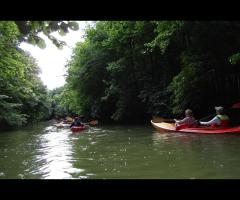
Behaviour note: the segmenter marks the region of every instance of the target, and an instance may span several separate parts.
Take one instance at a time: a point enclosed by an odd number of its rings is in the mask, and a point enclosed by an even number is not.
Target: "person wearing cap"
[[[193,114],[192,110],[188,109],[185,110],[185,116],[187,117],[183,118],[185,119],[179,120],[174,119],[176,128],[176,130],[181,129],[179,128],[193,127],[197,125],[197,122],[193,116]]]
[[[215,127],[228,127],[229,125],[229,118],[224,112],[224,108],[221,106],[217,106],[219,107],[215,107],[216,112],[216,116],[211,120],[207,122],[201,122],[200,120],[200,125],[203,125]]]

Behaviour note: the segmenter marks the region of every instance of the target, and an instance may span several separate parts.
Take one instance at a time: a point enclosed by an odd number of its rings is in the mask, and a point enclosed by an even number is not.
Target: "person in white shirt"
[[[216,116],[211,120],[207,122],[201,122],[200,120],[200,125],[210,126],[215,127],[225,127],[229,126],[229,117],[225,114],[224,113],[224,108],[221,106],[217,107],[215,107],[216,112]]]

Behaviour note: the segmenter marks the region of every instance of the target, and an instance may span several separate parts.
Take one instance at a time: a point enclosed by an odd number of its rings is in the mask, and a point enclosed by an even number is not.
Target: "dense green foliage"
[[[202,22],[196,21],[101,21],[86,29],[84,41],[77,44],[67,65],[68,72],[65,86],[48,92],[38,77],[39,70],[34,60],[29,54],[18,48],[20,41],[26,41],[42,48],[46,45],[37,33],[42,32],[56,45],[60,48],[64,44],[52,37],[51,33],[58,30],[61,35],[67,33],[69,28],[77,31],[78,27],[74,22],[48,21],[21,21],[17,22],[0,22],[0,29],[0,109],[1,113],[0,120],[1,126],[9,126],[21,125],[31,121],[56,117],[83,115],[87,118],[95,118],[107,121],[112,120],[120,122],[146,122],[154,115],[169,117],[182,115],[185,108],[191,108],[198,118],[213,112],[214,105],[222,105],[227,107],[240,100],[240,22],[214,21]]]
[[[31,44],[36,45],[40,48],[45,48],[46,46],[44,39],[39,35],[39,33],[43,33],[54,45],[61,49],[66,44],[65,42],[58,39],[52,35],[52,33],[57,31],[60,35],[64,36],[65,35],[69,32],[69,28],[71,30],[78,30],[79,28],[78,23],[71,21],[14,21],[17,26],[20,34],[19,35],[19,41],[23,41]]]
[[[48,37],[58,48],[62,48],[65,42],[59,40],[51,34],[57,32],[61,35],[66,35],[69,31],[69,29],[74,30],[78,30],[78,26],[77,22],[67,21],[3,21],[0,24],[0,102],[0,128],[6,128],[20,126],[32,122],[51,118],[55,116],[55,114],[62,115],[66,113],[65,109],[59,108],[57,111],[57,106],[55,106],[57,99],[53,98],[54,91],[50,93],[46,88],[39,77],[40,70],[32,56],[18,47],[21,42],[27,42],[31,44],[36,45],[41,48],[45,48],[45,41],[40,37],[39,33],[42,33]]]
[[[19,42],[18,38],[19,34],[18,28],[14,22],[6,22],[2,21],[0,24],[0,35],[1,33],[0,42],[0,100],[0,122],[1,128],[11,126],[20,126],[30,121],[45,119],[49,117],[51,113],[51,100],[48,96],[47,90],[38,76],[39,72],[39,69],[34,60],[28,53],[18,48]]]
[[[86,31],[85,41],[77,44],[73,53],[72,58],[68,64],[68,72],[67,83],[64,90],[68,97],[61,100],[71,105],[70,111],[76,111],[87,116],[99,118],[107,120],[112,119],[116,121],[129,122],[145,120],[153,115],[170,116],[183,114],[184,109],[189,108],[193,109],[197,116],[202,116],[212,112],[215,105],[229,106],[240,99],[239,55],[240,43],[240,22],[212,21],[207,22],[191,21],[112,21],[105,22],[97,22],[95,27],[89,27]]]
[[[54,89],[48,93],[52,101],[52,107],[51,105],[52,111],[52,117],[57,119],[69,116],[79,115],[80,114],[79,110],[81,109],[75,105],[78,105],[78,98],[74,96],[75,91],[67,91],[65,87],[61,87]],[[71,98],[71,102],[66,100],[70,100]]]

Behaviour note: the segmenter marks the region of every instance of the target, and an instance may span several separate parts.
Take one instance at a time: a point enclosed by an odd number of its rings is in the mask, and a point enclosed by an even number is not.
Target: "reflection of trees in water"
[[[220,135],[214,134],[215,135],[205,134],[190,134],[168,133],[153,133],[153,141],[155,150],[158,151],[160,156],[168,158],[166,162],[170,160],[170,156],[172,161],[171,164],[174,164],[185,173],[188,174],[187,170],[189,170],[189,174],[193,174],[197,178],[204,178],[208,173],[209,177],[207,178],[222,177],[232,177],[230,170],[235,171],[236,175],[240,174],[240,170],[238,168],[240,161],[238,155],[239,149],[240,139],[239,135],[229,134]]]
[[[162,144],[167,144],[178,145],[180,142],[181,146],[186,146],[190,147],[192,142],[199,139],[198,138],[196,135],[190,134],[180,133],[170,132],[166,132],[158,133],[160,132],[155,132],[153,135],[152,140],[153,138],[153,143],[157,145]]]

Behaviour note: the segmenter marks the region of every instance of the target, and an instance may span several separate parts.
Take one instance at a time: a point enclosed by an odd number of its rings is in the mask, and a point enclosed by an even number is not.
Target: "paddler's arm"
[[[73,126],[74,126],[74,122],[72,122],[72,125],[71,123],[70,128]]]
[[[218,124],[219,126],[220,122],[220,121],[218,117],[217,116],[215,117],[211,120],[207,122],[201,122],[200,120],[200,124],[202,125],[206,125],[209,126],[207,125]]]
[[[179,120],[174,119],[174,121],[178,124],[182,124],[186,122],[187,120],[187,118],[183,118],[185,119]]]

